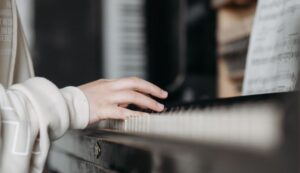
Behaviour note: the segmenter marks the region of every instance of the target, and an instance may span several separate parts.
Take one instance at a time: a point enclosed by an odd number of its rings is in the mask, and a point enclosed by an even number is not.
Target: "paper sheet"
[[[281,92],[294,90],[298,74],[298,60],[300,56],[300,0],[259,0],[255,20],[251,37],[247,61],[245,78],[243,88],[243,95],[248,95],[266,93]]]

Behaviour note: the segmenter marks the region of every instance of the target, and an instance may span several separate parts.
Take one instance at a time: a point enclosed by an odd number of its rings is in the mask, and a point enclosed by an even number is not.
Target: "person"
[[[0,21],[1,31],[4,35],[0,36],[0,135],[0,173],[38,173],[43,172],[48,152],[52,141],[61,137],[70,129],[83,129],[92,124],[105,119],[125,119],[131,116],[142,116],[147,113],[127,109],[128,104],[133,104],[146,109],[150,109],[156,111],[162,111],[165,107],[149,96],[165,99],[169,94],[153,84],[141,79],[134,77],[119,79],[103,80],[99,80],[77,87],[67,87],[59,90],[53,83],[44,78],[33,77],[32,63],[30,58],[14,0],[2,0],[0,3]]]

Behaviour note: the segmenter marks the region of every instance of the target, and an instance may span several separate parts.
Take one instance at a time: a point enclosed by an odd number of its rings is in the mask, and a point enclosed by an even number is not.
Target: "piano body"
[[[205,101],[175,107],[162,113],[154,113],[148,117],[132,117],[125,121],[107,121],[83,131],[71,131],[64,137],[56,142],[49,156],[49,167],[58,173],[101,172],[150,172],[154,173],[171,172],[176,173],[187,172],[195,172],[214,173],[218,172],[229,173],[277,173],[285,172],[294,173],[299,172],[299,133],[298,92],[269,94]]]

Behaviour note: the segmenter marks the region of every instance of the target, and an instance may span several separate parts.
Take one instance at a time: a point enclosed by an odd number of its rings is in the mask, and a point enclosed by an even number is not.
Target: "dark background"
[[[147,51],[148,65],[147,63],[148,80],[168,90],[171,94],[170,101],[177,102],[198,100],[204,98],[211,98],[216,97],[216,50],[215,27],[216,17],[215,13],[210,6],[209,0],[146,0],[144,13],[146,21]],[[103,69],[102,64],[103,57],[101,53],[102,50],[101,35],[102,26],[101,21],[103,17],[101,13],[103,7],[101,0],[81,0],[77,1],[67,0],[36,0],[35,9],[35,28],[36,34],[34,59],[35,63],[36,75],[46,77],[60,87],[71,85],[78,85],[101,78]],[[182,82],[177,86],[172,88],[171,85],[180,71],[184,76]]]

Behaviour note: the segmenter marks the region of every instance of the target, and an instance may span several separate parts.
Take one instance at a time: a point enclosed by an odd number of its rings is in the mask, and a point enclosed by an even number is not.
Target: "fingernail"
[[[164,91],[162,91],[163,96],[166,97],[168,96],[168,92]]]
[[[159,106],[160,110],[163,110],[164,109],[164,105],[159,103],[158,102],[158,108]]]

